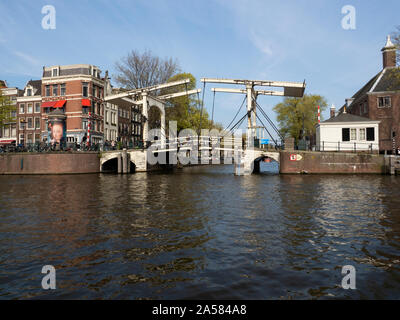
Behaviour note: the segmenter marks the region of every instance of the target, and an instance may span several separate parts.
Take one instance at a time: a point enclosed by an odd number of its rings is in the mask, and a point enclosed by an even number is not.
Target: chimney
[[[350,106],[354,100],[354,98],[347,98],[346,100],[345,98],[346,106],[346,107],[350,107]]]
[[[390,36],[388,34],[385,47],[381,49],[383,56],[383,67],[384,69],[388,67],[395,67],[396,65],[396,47],[392,42]]]
[[[334,118],[336,113],[336,109],[334,104],[333,103],[330,109],[330,118]]]

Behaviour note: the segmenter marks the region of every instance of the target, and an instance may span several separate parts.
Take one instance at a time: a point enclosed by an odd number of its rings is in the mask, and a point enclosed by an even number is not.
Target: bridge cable
[[[256,103],[260,110],[263,115],[269,123],[274,130],[279,136],[282,141],[284,141],[284,137],[283,136],[273,122],[268,116],[266,113],[258,103],[256,101]]]
[[[272,136],[262,121],[256,113],[256,116],[259,120],[263,126],[264,128],[267,132],[270,137],[274,142],[276,146],[278,145],[277,142]]]
[[[224,130],[224,131],[229,129],[229,128],[238,115],[240,111],[243,106],[245,101],[246,101],[247,97],[247,95],[245,95],[245,97],[236,114],[233,119],[229,124]]]
[[[213,99],[212,112],[211,125],[213,126],[214,109],[215,103],[215,98],[216,92],[214,91]]]
[[[200,121],[199,127],[200,125],[200,127],[198,131],[198,132],[200,136],[202,124],[202,117],[204,105],[204,99],[206,83],[205,81],[203,87],[203,92],[201,104]],[[200,104],[200,101],[197,103]]]

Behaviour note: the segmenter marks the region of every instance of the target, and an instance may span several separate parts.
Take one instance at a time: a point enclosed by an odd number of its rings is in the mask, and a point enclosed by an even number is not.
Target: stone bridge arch
[[[280,162],[280,152],[273,152],[260,150],[246,149],[243,153],[239,163],[235,165],[235,175],[249,175],[253,173],[257,173],[260,172],[260,163],[263,159],[268,158],[273,160],[279,164]]]

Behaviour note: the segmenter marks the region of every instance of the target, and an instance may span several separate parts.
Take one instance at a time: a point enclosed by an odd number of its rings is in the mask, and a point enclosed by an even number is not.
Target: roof
[[[372,92],[373,92],[395,91],[400,90],[400,68],[394,67],[389,67],[391,68],[386,68],[384,73],[383,75],[375,85]]]
[[[41,89],[42,81],[40,80],[32,80],[28,81],[27,85],[31,85],[33,88],[37,90],[35,93],[35,95],[41,95]]]
[[[400,68],[396,67],[387,67],[380,72],[371,79],[358,91],[351,97],[354,99],[348,108],[351,111],[352,106],[357,104],[364,98],[367,93],[373,93],[391,91],[400,91]],[[340,108],[339,112],[343,111],[345,104]]]
[[[377,122],[374,120],[372,120],[368,118],[355,115],[348,113],[340,113],[338,115],[327,120],[322,122],[323,123],[328,123],[347,122]]]
[[[7,88],[7,84],[5,80],[0,80],[0,88]]]

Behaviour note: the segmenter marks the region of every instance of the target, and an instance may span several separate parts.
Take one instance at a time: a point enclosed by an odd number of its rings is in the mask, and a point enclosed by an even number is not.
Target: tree
[[[122,58],[121,61],[115,63],[115,67],[118,73],[115,77],[116,82],[126,90],[135,89],[151,86],[167,82],[170,78],[180,70],[178,62],[172,58],[167,58],[163,59],[154,55],[149,49],[141,53],[133,49],[128,55]],[[160,111],[156,108],[150,108],[148,115],[149,129],[160,127]]]
[[[164,83],[180,70],[178,62],[172,58],[167,58],[163,59],[154,55],[149,49],[141,53],[133,49],[129,54],[121,59],[121,61],[115,63],[115,67],[118,73],[115,77],[116,82],[125,89],[136,89],[154,85]]]
[[[193,95],[189,96],[183,96],[167,100],[166,115],[167,126],[169,121],[177,121],[177,128],[178,132],[183,129],[190,128],[197,130],[201,128],[206,129],[216,128],[221,130],[222,126],[217,123],[211,123],[208,113],[204,106],[202,111],[202,102],[198,96]],[[178,81],[185,79],[190,79],[189,83],[169,88],[162,90],[161,94],[168,94],[172,93],[192,90],[196,88],[196,78],[190,73],[180,73],[170,78],[168,82]]]
[[[400,26],[397,26],[396,29],[397,30],[393,32],[392,35],[393,44],[397,47],[397,53],[396,60],[398,65],[400,65]]]
[[[277,114],[277,118],[280,128],[281,133],[286,137],[290,136],[295,138],[296,142],[307,136],[309,137],[315,134],[318,116],[317,107],[319,104],[321,113],[327,108],[327,102],[325,98],[319,95],[305,95],[301,98],[285,98],[283,102],[276,105],[273,109]]]
[[[3,95],[1,89],[0,90],[0,129],[2,129],[3,128],[5,124],[16,121],[15,120],[15,115],[16,107],[12,102],[9,96],[7,96]]]

